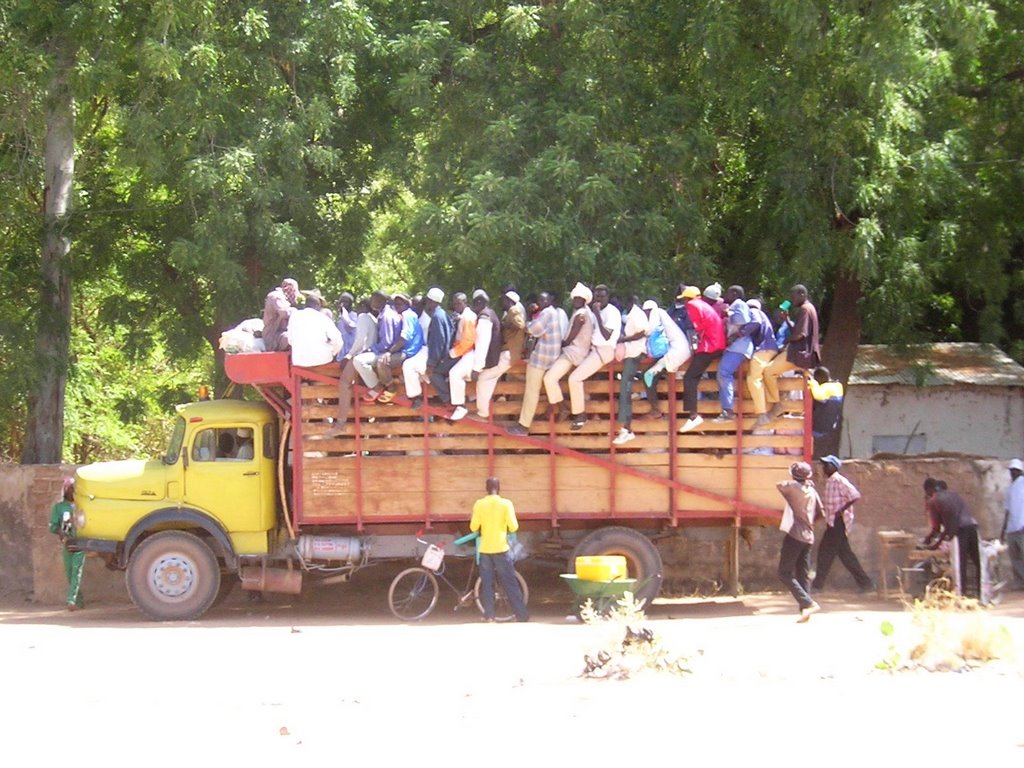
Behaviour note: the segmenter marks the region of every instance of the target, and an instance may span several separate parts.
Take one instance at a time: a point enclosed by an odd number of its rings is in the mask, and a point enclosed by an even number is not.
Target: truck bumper
[[[78,551],[95,552],[100,554],[117,555],[121,542],[116,541],[82,538],[73,538],[66,541],[66,548],[70,551],[76,552]]]

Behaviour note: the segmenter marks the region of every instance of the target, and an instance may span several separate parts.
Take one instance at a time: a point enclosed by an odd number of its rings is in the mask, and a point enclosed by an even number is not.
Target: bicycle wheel
[[[388,593],[389,608],[395,617],[404,621],[418,621],[428,616],[436,605],[440,589],[434,574],[422,567],[411,567],[398,574],[391,583]]]
[[[507,622],[516,618],[510,603],[497,579],[495,579],[495,620],[499,622]],[[522,575],[517,572],[515,574],[523,596],[524,604],[528,604],[529,592],[527,584]],[[481,580],[478,576],[474,588],[475,603],[482,614],[483,608],[480,598]]]

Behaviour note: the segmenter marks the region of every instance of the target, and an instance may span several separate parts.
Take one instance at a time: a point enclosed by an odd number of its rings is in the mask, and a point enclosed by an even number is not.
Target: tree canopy
[[[0,367],[1,456],[12,459],[79,461],[151,450],[164,439],[157,425],[168,406],[217,376],[216,343],[222,330],[259,311],[264,294],[286,274],[333,297],[348,290],[500,287],[567,289],[578,279],[666,301],[678,283],[738,283],[774,302],[802,281],[824,312],[827,356],[842,375],[860,341],[982,340],[996,342],[1023,359],[1024,205],[1024,7],[1019,3],[972,0],[794,0],[790,2],[547,0],[532,4],[479,0],[158,0],[148,5],[115,0],[8,0],[0,5]],[[67,211],[54,213],[46,172],[62,103],[73,117],[73,179]],[[54,392],[53,370],[67,374],[60,456],[39,458],[28,433],[43,430],[39,409]]]

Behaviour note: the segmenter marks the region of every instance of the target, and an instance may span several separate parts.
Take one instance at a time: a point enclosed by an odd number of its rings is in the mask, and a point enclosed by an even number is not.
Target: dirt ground
[[[297,598],[276,596],[255,604],[239,591],[197,623],[148,623],[126,602],[91,605],[76,613],[25,603],[0,605],[0,655],[5,667],[0,736],[7,759],[41,765],[72,754],[85,765],[125,762],[150,766],[230,760],[236,764],[267,765],[289,760],[333,765],[369,758],[437,765],[481,757],[503,765],[536,759],[573,763],[680,763],[690,758],[825,760],[842,766],[886,756],[907,761],[995,757],[1012,766],[1024,758],[1024,731],[1019,708],[1024,672],[1024,593],[1010,594],[986,615],[1011,631],[1016,657],[962,673],[886,672],[874,668],[895,646],[908,648],[916,634],[910,616],[896,601],[839,592],[820,595],[823,611],[804,625],[795,624],[795,605],[787,593],[660,601],[651,608],[646,623],[671,655],[684,657],[690,674],[644,673],[624,682],[580,678],[584,655],[614,642],[622,629],[569,622],[570,594],[556,585],[534,591],[528,624],[484,624],[470,611],[453,612],[449,593],[426,623],[403,626],[386,611],[385,576],[356,584],[324,587]],[[891,639],[879,631],[884,619],[896,627]]]

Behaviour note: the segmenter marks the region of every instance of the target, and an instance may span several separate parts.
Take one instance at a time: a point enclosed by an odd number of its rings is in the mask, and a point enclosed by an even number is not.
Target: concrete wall
[[[968,386],[958,387],[915,387],[899,385],[856,385],[848,388],[844,404],[843,434],[840,443],[840,456],[869,457],[873,454],[872,443],[874,435],[909,435],[914,432],[925,433],[927,453],[947,452],[1007,459],[1022,455],[1024,451],[1024,392],[1020,388]]]
[[[22,599],[57,605],[65,601],[67,584],[64,576],[60,543],[56,536],[48,532],[49,515],[53,506],[61,497],[63,479],[73,473],[74,466],[48,465],[25,466],[5,464],[0,466],[0,596],[9,599]],[[83,585],[84,599],[128,600],[122,575],[108,570],[98,558],[88,557],[86,563]]]
[[[923,538],[929,528],[923,505],[922,483],[927,476],[941,478],[965,497],[978,519],[982,538],[993,538],[999,535],[1003,517],[1003,502],[1010,478],[1004,461],[943,458],[907,459],[888,461],[847,461],[843,471],[861,490],[864,497],[856,508],[856,522],[849,538],[865,569],[877,579],[879,564],[878,530],[903,529]],[[57,538],[46,531],[50,509],[59,497],[62,480],[72,467],[0,465],[0,595],[8,600],[22,598],[53,606],[63,604],[66,586]],[[682,529],[658,542],[665,564],[666,590],[674,594],[697,593],[706,595],[725,588],[728,578],[732,536],[729,529]],[[775,574],[783,534],[773,527],[745,529],[740,549],[741,581],[747,591],[781,588]],[[107,570],[99,559],[91,556],[87,561],[83,592],[86,601],[129,602],[122,573]],[[829,579],[829,587],[853,588],[853,580],[837,560]],[[819,473],[815,480],[822,488],[823,479]]]
[[[889,461],[852,460],[844,462],[843,472],[862,492],[863,498],[855,507],[855,524],[849,536],[853,548],[866,571],[877,580],[880,567],[880,550],[877,532],[881,530],[906,530],[920,539],[929,531],[929,524],[924,509],[922,484],[930,476],[946,480],[950,487],[964,497],[978,520],[981,538],[998,538],[1003,520],[1003,501],[1010,480],[1005,461],[943,458],[909,458]],[[677,594],[691,592],[707,594],[727,584],[731,539],[730,531],[711,529],[685,529],[677,539],[670,539],[661,544],[669,590]],[[746,590],[780,589],[776,571],[783,533],[771,527],[746,530],[740,547],[741,581]],[[837,559],[829,575],[828,587],[851,589],[856,586],[852,578]],[[824,486],[824,478],[817,464],[815,481],[820,491]],[[820,523],[816,532],[819,538],[822,531]]]

